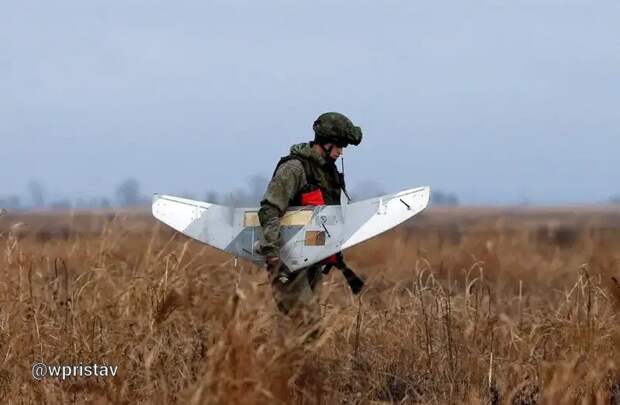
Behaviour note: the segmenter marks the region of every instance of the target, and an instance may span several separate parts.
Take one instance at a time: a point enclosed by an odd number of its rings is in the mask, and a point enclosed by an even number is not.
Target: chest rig
[[[343,172],[341,174],[334,163],[328,163],[324,166],[320,167],[309,159],[298,155],[288,155],[280,159],[274,171],[274,176],[280,166],[286,162],[293,160],[298,160],[303,166],[306,178],[306,184],[289,202],[289,206],[329,205],[336,205],[340,204],[340,196],[341,190],[346,190]]]

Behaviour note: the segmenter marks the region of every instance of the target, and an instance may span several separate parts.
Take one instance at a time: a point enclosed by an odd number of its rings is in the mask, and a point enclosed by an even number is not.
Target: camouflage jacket
[[[299,196],[303,193],[309,191],[317,186],[321,188],[327,204],[339,204],[341,188],[344,186],[344,182],[336,167],[335,163],[324,158],[311,149],[311,143],[302,143],[291,146],[290,156],[297,156],[307,162],[306,167],[312,172],[307,174],[302,163],[299,159],[289,159],[283,162],[276,170],[269,184],[261,202],[261,207],[258,213],[260,223],[262,227],[262,237],[259,250],[265,256],[278,256],[280,245],[280,218],[288,207],[300,200]],[[308,179],[312,179],[317,185],[309,184]]]

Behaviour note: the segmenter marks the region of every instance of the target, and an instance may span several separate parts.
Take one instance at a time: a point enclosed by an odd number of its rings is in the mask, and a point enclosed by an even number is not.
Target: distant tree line
[[[40,209],[70,209],[74,208],[89,209],[148,207],[151,202],[151,196],[144,195],[139,181],[134,178],[128,178],[116,186],[113,197],[83,197],[75,199],[64,198],[56,199],[49,199],[45,188],[40,182],[33,180],[27,184],[25,195],[0,195],[0,208],[15,210]],[[245,206],[255,206],[259,203],[266,188],[268,181],[264,176],[256,175],[247,179],[247,187],[221,193],[214,191],[209,191],[202,195],[191,193],[179,193],[181,197],[240,207]]]
[[[438,191],[432,191],[431,196],[431,204],[441,206],[459,206],[459,200],[456,194],[452,193],[449,193],[437,190]]]
[[[64,198],[50,199],[44,186],[36,180],[31,180],[26,187],[27,192],[25,196],[15,195],[0,195],[0,208],[12,210],[43,209],[49,209],[58,210],[75,208],[80,209],[97,209],[147,207],[151,204],[151,197],[143,194],[139,181],[134,178],[129,178],[116,185],[113,197],[83,197],[75,199]],[[238,207],[251,207],[259,204],[266,189],[269,180],[261,175],[255,175],[248,178],[245,187],[226,192],[208,191],[202,195],[193,193],[179,193],[182,197],[219,204]],[[348,188],[349,194],[353,200],[357,201],[382,195],[387,192],[382,185],[374,181],[364,181]],[[453,206],[460,204],[456,194],[439,191],[433,191],[431,204]]]
[[[32,180],[28,183],[26,188],[27,192],[25,196],[21,196],[16,194],[10,195],[0,196],[0,208],[17,210],[26,209],[45,209],[100,208],[125,207],[148,205],[150,198],[146,198],[141,195],[139,182],[134,179],[127,179],[117,186],[115,193],[115,198],[101,197],[81,197],[76,199],[64,198],[53,199],[49,198],[45,188],[39,181]]]

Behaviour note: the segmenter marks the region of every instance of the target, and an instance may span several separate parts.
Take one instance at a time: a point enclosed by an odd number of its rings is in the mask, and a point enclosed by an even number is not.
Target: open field
[[[431,209],[404,226],[344,253],[350,265],[366,278],[368,288],[359,299],[351,295],[339,273],[332,271],[322,287],[325,333],[308,345],[278,318],[264,271],[211,249],[184,238],[140,212],[10,215],[0,216],[0,397],[3,403],[186,403],[190,404],[337,403],[581,403],[620,404],[620,208],[580,208],[568,209]],[[118,376],[33,380],[30,367],[38,361],[54,364],[117,364]]]

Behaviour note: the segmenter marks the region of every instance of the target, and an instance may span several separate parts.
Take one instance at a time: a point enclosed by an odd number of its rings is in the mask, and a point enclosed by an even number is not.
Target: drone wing
[[[342,205],[295,207],[289,209],[281,219],[281,235],[282,239],[281,258],[290,269],[294,270],[314,264],[340,251],[369,239],[394,227],[422,211],[428,205],[430,194],[430,187],[421,187],[349,204],[342,200]],[[264,258],[255,252],[255,243],[262,236],[256,208],[236,208],[164,195],[154,195],[152,211],[156,218],[187,236],[214,247],[258,264],[264,263]]]

